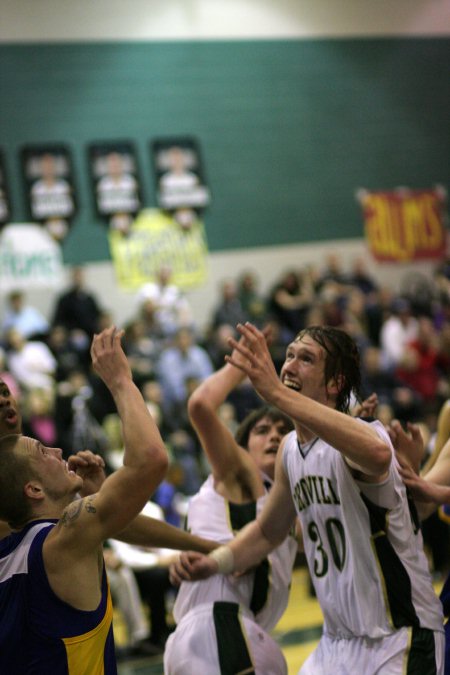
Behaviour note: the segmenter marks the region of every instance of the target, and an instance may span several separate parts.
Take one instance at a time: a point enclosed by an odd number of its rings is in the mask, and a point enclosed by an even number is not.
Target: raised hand
[[[89,450],[83,450],[74,455],[71,455],[68,460],[68,468],[76,473],[83,478],[83,486],[79,493],[82,497],[90,495],[98,492],[106,477],[104,469],[106,464],[101,456],[93,453]]]
[[[396,452],[397,457],[401,464],[407,464],[412,468],[415,473],[419,473],[425,450],[423,440],[419,426],[408,422],[406,432],[398,420],[393,420],[388,428],[388,432]]]
[[[371,418],[375,417],[376,410],[378,405],[378,398],[376,393],[372,393],[365,399],[360,403],[355,406],[352,411],[352,415],[355,417],[367,418]]]
[[[237,324],[237,329],[242,336],[239,342],[232,338],[228,340],[229,344],[233,349],[231,356],[226,356],[225,360],[239,369],[249,377],[253,385],[260,395],[267,401],[271,401],[271,395],[275,387],[280,385],[279,379],[271,356],[268,347],[267,341],[264,332],[260,330],[250,323],[246,321],[245,325],[241,324]]]
[[[91,354],[93,367],[95,371],[110,389],[114,388],[115,383],[118,383],[126,379],[131,381],[132,377],[131,369],[126,356],[121,345],[121,339],[124,333],[124,330],[117,330],[114,326],[104,330],[99,334],[94,336],[91,347]]]

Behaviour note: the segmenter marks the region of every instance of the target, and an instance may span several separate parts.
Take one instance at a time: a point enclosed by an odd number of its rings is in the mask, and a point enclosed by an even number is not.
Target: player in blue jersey
[[[124,529],[139,513],[164,476],[167,466],[167,454],[158,430],[137,387],[133,382],[129,365],[121,345],[121,333],[110,327],[94,337],[91,349],[93,366],[112,394],[122,421],[125,449],[123,467],[107,478],[97,494],[76,500],[84,481],[79,474],[69,469],[60,449],[46,447],[36,440],[13,433],[0,440],[0,516],[14,531],[0,543],[0,672],[14,675],[51,673],[68,675],[82,672],[91,675],[112,675],[116,673],[112,626],[112,606],[102,555],[102,542]],[[6,416],[11,426],[15,423],[14,414],[8,412]]]

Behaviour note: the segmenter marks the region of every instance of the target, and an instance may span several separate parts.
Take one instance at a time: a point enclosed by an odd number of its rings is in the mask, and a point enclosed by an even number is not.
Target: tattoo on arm
[[[85,499],[79,499],[72,503],[65,509],[60,521],[61,524],[66,527],[76,520],[77,520],[81,513],[84,504],[85,510],[89,513],[96,513],[96,509],[93,502],[94,502],[95,496],[92,496]]]
[[[60,522],[63,526],[68,526],[79,517],[82,508],[82,504],[83,500],[77,500],[71,503],[64,511],[62,516]]]
[[[95,496],[89,496],[85,501],[85,508],[87,512],[92,513],[96,513],[96,509],[93,502],[94,502]]]

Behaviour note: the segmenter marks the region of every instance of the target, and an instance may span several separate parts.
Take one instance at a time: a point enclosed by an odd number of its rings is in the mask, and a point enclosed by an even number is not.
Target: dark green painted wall
[[[361,212],[354,198],[355,188],[388,189],[399,185],[426,188],[438,182],[450,186],[450,38],[430,39],[356,39],[224,42],[104,43],[0,46],[0,145],[6,157],[15,221],[26,219],[23,187],[20,176],[19,151],[22,144],[36,142],[67,142],[73,153],[80,208],[72,230],[63,247],[67,263],[109,259],[105,227],[96,218],[90,196],[86,154],[87,143],[98,140],[130,139],[136,143],[146,205],[154,205],[154,190],[148,142],[159,136],[191,134],[199,138],[213,201],[204,218],[211,251],[362,236]]]

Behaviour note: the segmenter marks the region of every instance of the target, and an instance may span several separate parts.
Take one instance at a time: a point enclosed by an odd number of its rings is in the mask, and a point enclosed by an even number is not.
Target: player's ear
[[[329,394],[336,395],[341,391],[344,385],[345,381],[345,377],[341,374],[337,376],[330,379],[327,384],[327,390]]]
[[[35,500],[42,500],[45,495],[42,487],[40,483],[35,480],[31,480],[26,483],[24,487],[24,494],[29,498]]]

